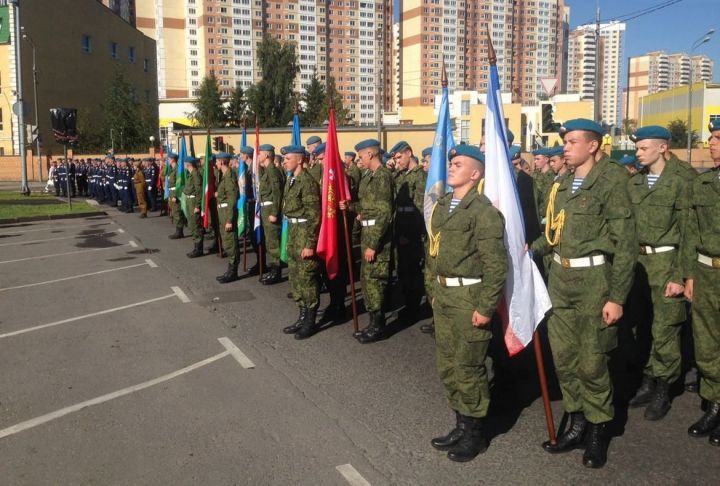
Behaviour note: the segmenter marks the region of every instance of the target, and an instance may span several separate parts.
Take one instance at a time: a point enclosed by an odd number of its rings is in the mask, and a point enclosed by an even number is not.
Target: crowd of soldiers
[[[351,238],[368,322],[353,335],[363,345],[389,337],[386,312],[394,274],[404,300],[399,320],[409,325],[420,319],[423,302],[432,309],[433,320],[421,329],[435,336],[437,367],[456,421],[449,434],[432,439],[431,444],[457,462],[470,461],[489,447],[483,424],[491,401],[485,362],[493,333],[501,333],[495,311],[502,294],[508,269],[503,216],[482,193],[485,163],[484,145],[459,144],[447,154],[449,192],[434,204],[427,226],[424,217],[424,200],[432,147],[419,152],[402,140],[386,152],[374,138],[355,144],[355,152],[345,152],[344,166],[351,197],[338,205],[348,218],[339,220],[337,240],[341,261],[337,277],[330,280],[317,251],[322,205],[324,142],[313,136],[304,145],[283,146],[278,156],[272,144],[258,147],[259,174],[250,173],[255,149],[243,146],[238,156],[217,152],[211,161],[216,185],[209,229],[204,231],[201,218],[203,191],[200,159],[191,156],[183,160],[187,178],[181,194],[175,194],[179,155],[169,154],[167,209],[176,228],[170,239],[184,238],[186,227],[194,241],[190,259],[205,255],[204,233],[214,234],[212,251],[220,251],[228,258],[228,270],[216,280],[231,283],[239,278],[239,238],[245,238],[257,254],[257,263],[247,271],[266,286],[280,282],[283,220],[288,224],[287,265],[292,297],[298,308],[298,317],[282,330],[300,340],[314,336],[324,325],[347,321],[348,267],[345,252],[345,233]],[[629,407],[643,407],[646,420],[661,420],[671,408],[671,386],[682,381],[681,330],[691,314],[699,393],[704,402],[704,415],[687,430],[692,437],[708,437],[711,445],[720,446],[720,125],[720,120],[711,124],[710,150],[716,169],[700,174],[669,151],[670,132],[658,126],[643,127],[635,132],[636,157],[615,161],[601,151],[603,128],[592,120],[568,120],[561,129],[564,146],[534,150],[532,168],[523,160],[510,132],[506,134],[524,221],[527,246],[547,281],[553,308],[545,322],[568,424],[555,441],[542,444],[552,454],[583,448],[583,465],[596,469],[606,464],[609,441],[608,423],[614,419],[613,388],[608,369],[608,356],[620,343],[643,376]],[[91,196],[112,205],[132,194],[129,162],[81,162]],[[156,190],[158,171],[154,161],[147,161],[143,173],[147,189],[134,185],[137,201],[141,192],[160,209],[161,192]],[[259,206],[263,240],[253,238],[252,220]],[[322,286],[327,287],[331,303],[317,316]],[[248,204],[238,209],[238,200],[243,193]],[[247,229],[244,235],[237,235],[241,220]]]

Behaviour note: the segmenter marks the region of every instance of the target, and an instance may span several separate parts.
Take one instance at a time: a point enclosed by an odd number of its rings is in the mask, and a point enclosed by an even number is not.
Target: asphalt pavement
[[[668,417],[654,424],[643,419],[641,410],[619,411],[606,468],[589,471],[581,465],[582,451],[550,456],[539,446],[548,436],[531,355],[525,352],[493,386],[494,400],[488,425],[492,440],[488,451],[470,463],[456,465],[430,446],[429,439],[447,432],[454,422],[434,367],[434,340],[414,326],[400,330],[386,341],[363,346],[351,337],[351,321],[324,330],[309,340],[298,341],[280,332],[297,314],[287,282],[265,288],[253,277],[222,286],[214,278],[225,271],[227,261],[212,255],[190,260],[184,254],[192,249],[191,239],[168,240],[173,228],[168,218],[152,213],[148,220],[107,208],[108,216],[0,225],[0,483],[18,485],[72,484],[337,485],[612,484],[715,484],[720,474],[720,451],[701,439],[689,438],[685,429],[701,414],[699,396],[687,393],[676,397]],[[556,425],[563,415],[556,388],[553,403]],[[248,254],[248,267],[254,263],[254,254]]]

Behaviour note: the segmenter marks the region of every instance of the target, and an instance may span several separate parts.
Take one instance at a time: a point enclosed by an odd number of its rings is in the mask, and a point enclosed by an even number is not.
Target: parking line
[[[186,294],[179,288],[181,287],[173,286],[171,288],[173,291],[183,303],[188,303],[191,301],[190,300]]]
[[[129,245],[134,248],[137,248],[138,246],[136,242],[131,240],[130,242],[129,240]]]
[[[0,339],[11,337],[48,328],[88,318],[107,314],[160,301],[177,296],[177,294],[173,292],[173,293],[163,296],[117,307],[61,320],[36,326],[15,331],[2,334],[0,334]]]
[[[336,466],[336,470],[345,478],[350,485],[355,486],[371,486],[369,482],[350,464],[345,464],[343,465]]]
[[[125,230],[121,228],[116,231],[121,234],[125,233]]]
[[[112,232],[105,232],[104,231],[97,233],[93,233],[82,235],[78,235],[36,240],[24,241],[13,242],[0,244],[0,247],[5,246],[24,245],[34,243],[38,243],[70,239],[84,238],[86,237],[106,235],[112,235],[116,233]]]
[[[198,362],[176,371],[148,381],[113,392],[34,418],[4,429],[0,430],[0,439],[10,436],[46,423],[91,406],[97,405],[153,386],[190,372],[230,355],[228,350]]]
[[[102,248],[86,249],[68,252],[37,256],[5,261],[0,261],[0,264],[21,262],[25,261],[63,256],[76,254],[115,249],[123,247],[127,245],[120,245],[116,246]]]
[[[158,266],[154,261],[150,259],[146,259],[145,261],[149,266],[151,268],[158,268]]]
[[[0,292],[5,291],[25,288],[49,284],[90,276],[108,273],[147,265],[147,262],[127,266],[110,269],[94,272],[78,275],[40,282],[4,288],[0,288]]]
[[[222,337],[217,339],[225,348],[238,362],[243,368],[247,369],[251,369],[256,368],[254,364],[230,339],[226,337]]]
[[[60,225],[56,225],[43,228],[28,229],[20,228],[13,231],[4,232],[0,232],[0,235],[19,233],[23,234],[33,232],[48,231],[59,230],[63,230],[73,228],[87,227],[94,226],[107,225],[114,224],[114,221],[103,223],[95,223],[80,225],[72,225],[68,226]],[[8,228],[0,227],[0,229],[6,229]]]

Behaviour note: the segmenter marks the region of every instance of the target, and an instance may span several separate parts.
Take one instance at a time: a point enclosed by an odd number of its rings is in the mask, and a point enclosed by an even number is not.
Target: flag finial
[[[492,66],[496,65],[497,59],[495,51],[492,42],[489,29],[485,32],[487,32],[488,50],[488,58],[489,62]]]
[[[442,65],[441,84],[444,89],[448,86],[448,78],[445,64],[443,59]]]

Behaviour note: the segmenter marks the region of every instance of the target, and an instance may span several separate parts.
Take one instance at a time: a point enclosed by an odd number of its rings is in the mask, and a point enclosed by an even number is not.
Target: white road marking
[[[131,240],[130,242],[129,240],[129,245],[134,248],[137,248],[138,246],[136,242]]]
[[[146,259],[145,261],[149,266],[151,268],[158,268],[158,266],[154,261],[150,259]]]
[[[230,355],[230,351],[225,351],[216,355],[198,362],[176,371],[148,381],[113,392],[40,416],[0,430],[0,439],[10,436],[46,423],[91,406],[100,404],[159,384],[195,370]]]
[[[217,339],[225,348],[238,362],[243,368],[247,369],[251,369],[256,368],[254,364],[230,339],[226,337],[222,337]]]
[[[117,230],[117,232],[121,234],[125,233],[125,230],[120,228],[120,229]]]
[[[47,227],[31,229],[25,229],[21,227],[18,228],[13,231],[6,231],[0,232],[0,235],[20,233],[25,234],[25,233],[45,231],[62,230],[73,228],[89,227],[93,226],[108,225],[115,223],[111,221],[112,222],[96,223],[87,224],[79,225],[71,225],[67,226],[63,225],[56,225]],[[4,227],[0,227],[0,229],[9,229]]]
[[[42,259],[54,257],[70,255],[74,254],[108,250],[121,248],[127,245],[119,245],[117,246],[107,247],[103,248],[85,249],[74,251],[68,252],[37,256],[5,261],[0,261],[0,264],[21,262],[31,260]]]
[[[5,291],[31,287],[55,283],[90,276],[108,273],[147,265],[148,264],[144,262],[142,263],[127,266],[110,269],[94,272],[46,281],[10,287],[4,288],[0,288],[0,292]]]
[[[188,296],[179,288],[181,287],[174,286],[170,288],[178,297],[183,303],[188,303],[192,301],[188,298]]]
[[[104,232],[104,229],[102,232],[85,234],[86,235],[77,235],[45,239],[25,241],[20,241],[0,244],[0,247],[4,246],[25,245],[33,243],[39,243],[69,239],[85,238],[86,237],[106,235],[111,235],[115,232]]]
[[[345,478],[350,485],[355,486],[371,486],[369,482],[350,464],[345,464],[343,465],[336,466],[336,470]]]
[[[11,337],[48,328],[88,318],[111,313],[135,307],[160,301],[177,296],[177,294],[173,293],[167,295],[143,301],[112,308],[83,315],[40,325],[15,331],[2,334],[0,334],[0,339]]]

